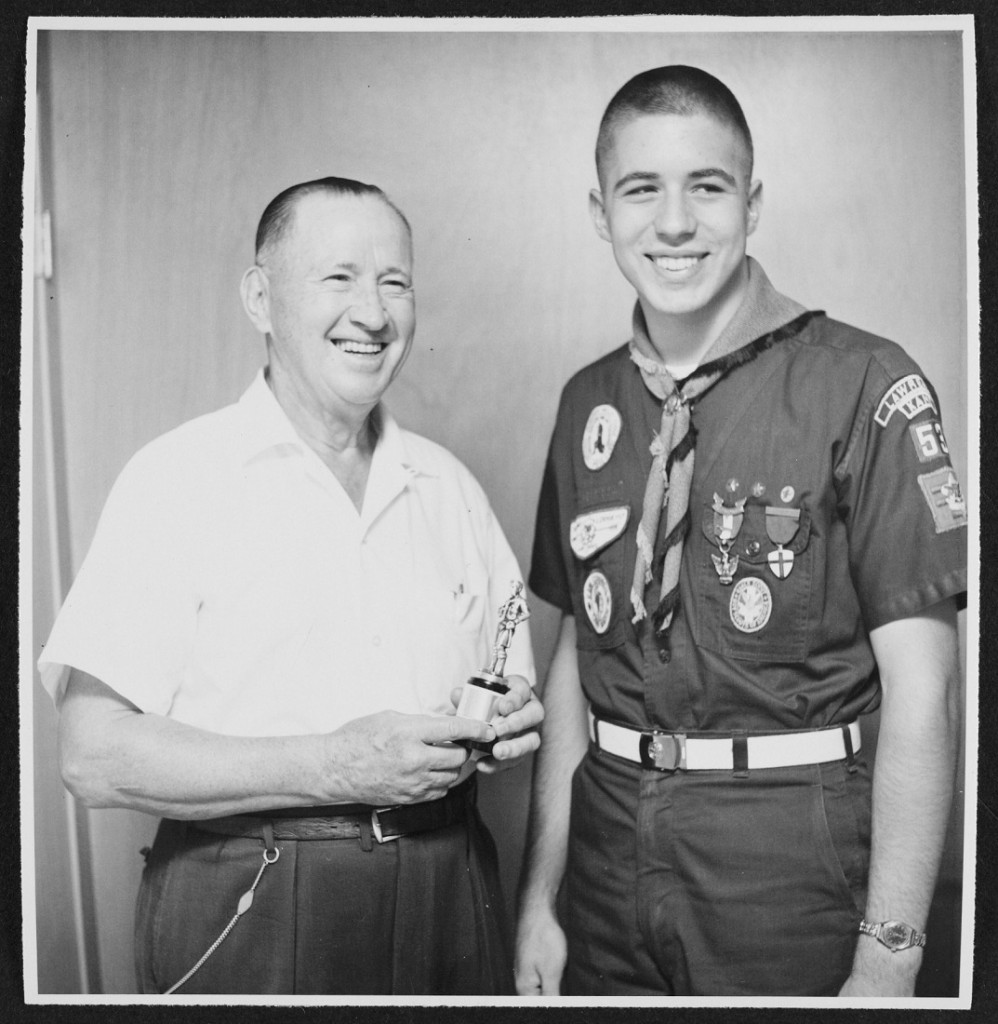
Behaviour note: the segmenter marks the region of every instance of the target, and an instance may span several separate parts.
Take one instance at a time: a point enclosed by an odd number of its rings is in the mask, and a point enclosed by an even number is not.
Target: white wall
[[[39,83],[45,97],[42,145],[51,168],[55,255],[50,337],[63,386],[55,397],[65,425],[64,506],[72,567],[79,567],[110,484],[128,457],[144,442],[187,418],[236,399],[262,360],[262,345],[242,313],[237,292],[259,214],[272,195],[293,182],[333,173],[379,184],[407,211],[415,233],[419,327],[413,356],[388,399],[400,421],[454,449],[481,479],[526,571],[541,468],[559,390],[571,372],[627,338],[632,296],[587,218],[586,195],[595,182],[592,152],[598,120],[609,97],[632,73],[665,63],[696,63],[727,81],[742,102],[755,137],[758,175],[766,184],[763,217],[750,246],[780,290],[829,314],[899,340],[918,359],[940,392],[950,446],[963,480],[967,480],[965,257],[960,40],[956,33],[861,34],[499,33],[52,32],[43,33]],[[100,960],[106,991],[127,991],[131,983],[131,902],[151,821],[143,816],[109,811],[91,815]],[[529,772],[521,768],[490,787],[485,811],[501,828],[505,881],[513,888],[521,844]],[[537,606],[533,622],[542,664],[553,640],[551,614]]]

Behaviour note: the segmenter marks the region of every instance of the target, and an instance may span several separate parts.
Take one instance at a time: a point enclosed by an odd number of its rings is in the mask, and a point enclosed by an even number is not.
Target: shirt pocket
[[[478,636],[486,627],[486,614],[488,602],[488,576],[483,567],[473,565],[467,567],[460,580],[455,580],[451,585],[435,580],[421,581],[414,585],[414,602],[420,609],[422,618],[434,628],[449,633],[454,632]]]
[[[595,518],[619,511],[624,521],[618,532],[585,557],[580,556],[573,547],[572,555],[575,566],[575,581],[572,598],[577,631],[577,647],[581,650],[606,650],[622,645],[625,639],[626,621],[633,562],[628,567],[626,553],[630,547],[627,542],[628,533],[632,526],[630,503],[618,500],[608,500],[604,497],[579,506],[572,522],[577,523],[588,517]]]
[[[694,572],[697,591],[697,644],[708,650],[740,660],[764,662],[801,662],[806,657],[814,558],[814,549],[810,513],[801,507],[798,530],[791,540],[782,545],[783,555],[777,559],[778,545],[767,536],[765,506],[746,505],[742,525],[729,550],[729,557],[738,559],[730,584],[723,584],[714,560],[723,556],[715,531],[714,509],[708,504],[703,510],[696,544]],[[776,574],[782,562],[784,576]]]

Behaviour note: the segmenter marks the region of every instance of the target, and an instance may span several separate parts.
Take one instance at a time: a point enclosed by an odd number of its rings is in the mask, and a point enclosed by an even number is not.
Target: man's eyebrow
[[[733,187],[737,187],[737,179],[729,172],[720,168],[713,167],[696,170],[690,173],[689,178],[693,180],[699,180],[714,177],[718,177]]]
[[[636,182],[656,182],[661,178],[657,173],[648,171],[634,171],[625,175],[614,184],[613,191],[618,192],[622,189]]]
[[[357,264],[347,261],[336,261],[329,264],[322,262],[318,263],[317,268],[323,275],[328,275],[337,271],[347,271],[355,274],[359,272],[359,268]]]

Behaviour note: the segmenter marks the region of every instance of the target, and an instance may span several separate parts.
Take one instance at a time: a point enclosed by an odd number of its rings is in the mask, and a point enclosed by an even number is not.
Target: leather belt
[[[647,768],[662,771],[759,769],[821,763],[853,757],[862,744],[858,721],[825,729],[767,734],[692,734],[637,730],[598,718],[589,710],[589,736],[598,749]]]
[[[381,844],[408,835],[442,828],[465,820],[475,797],[475,780],[473,776],[451,790],[441,799],[420,804],[377,807],[366,805],[331,805],[319,807],[283,808],[221,818],[189,821],[189,826],[209,833],[248,838],[264,838],[264,824],[270,824],[274,840],[319,840],[363,838],[366,833]]]

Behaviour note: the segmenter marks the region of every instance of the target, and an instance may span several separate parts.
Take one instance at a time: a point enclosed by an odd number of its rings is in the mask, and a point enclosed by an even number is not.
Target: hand
[[[491,741],[497,733],[489,724],[452,716],[407,715],[392,711],[385,711],[351,721],[329,736],[336,746],[330,773],[341,783],[349,801],[382,806],[417,803],[439,799],[455,784],[469,755],[466,748],[459,745],[462,740]],[[332,797],[328,802],[343,802],[344,796]]]
[[[914,995],[915,982],[922,959],[921,949],[910,949],[894,953],[875,940],[866,937],[859,940],[851,973],[840,990],[839,996],[850,998],[875,997],[910,997]]]
[[[524,996],[556,996],[560,994],[560,984],[567,958],[567,946],[565,936],[552,909],[545,904],[523,909],[517,931],[515,965],[514,969],[517,994]]]
[[[839,997],[852,998],[879,997],[913,997],[915,984],[914,978],[906,979],[890,976],[872,977],[857,973],[854,969],[839,992]]]
[[[493,774],[516,766],[530,753],[539,748],[541,740],[537,728],[544,718],[544,711],[540,701],[536,699],[527,680],[520,676],[512,675],[504,679],[510,690],[500,698],[496,705],[496,714],[491,723],[498,738],[489,756],[477,760],[477,770],[486,774]],[[462,687],[452,690],[451,699],[455,706],[459,703]]]

